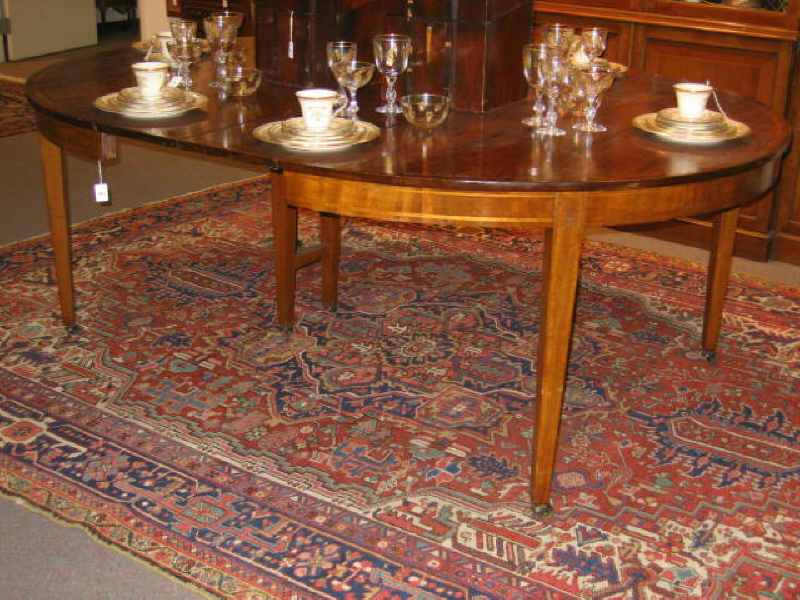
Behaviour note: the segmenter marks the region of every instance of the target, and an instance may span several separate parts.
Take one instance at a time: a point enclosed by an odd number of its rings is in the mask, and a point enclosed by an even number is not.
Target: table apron
[[[394,185],[293,172],[285,169],[282,174],[288,205],[344,216],[362,217],[393,221],[497,227],[528,228],[553,226],[554,200],[579,206],[588,198],[586,225],[593,226],[625,225],[654,222],[674,218],[718,212],[752,202],[770,190],[775,181],[773,160],[746,171],[711,180],[650,187],[637,186],[624,188],[564,191],[475,191]]]

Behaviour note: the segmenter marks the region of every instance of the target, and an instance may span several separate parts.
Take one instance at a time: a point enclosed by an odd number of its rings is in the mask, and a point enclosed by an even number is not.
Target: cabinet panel
[[[372,58],[371,40],[375,34],[383,32],[405,33],[411,36],[414,50],[407,71],[398,82],[398,93],[425,91],[450,95],[455,109],[481,112],[523,98],[527,90],[522,71],[520,47],[529,39],[532,10],[530,0],[476,0],[458,3],[447,0],[371,0],[356,3],[316,2],[297,0],[278,0],[268,3],[263,0],[256,0],[257,63],[269,78],[302,85],[334,85],[325,61],[325,45],[328,40],[343,39],[357,41],[359,57],[368,60]],[[370,85],[381,85],[383,79],[376,75]],[[293,50],[291,57],[288,50],[290,40]]]
[[[718,88],[736,92],[759,100],[782,112],[786,106],[788,78],[792,60],[791,44],[778,40],[764,40],[731,35],[684,30],[668,27],[644,26],[639,45],[634,51],[634,65],[648,72],[657,73],[676,80],[710,81]]]

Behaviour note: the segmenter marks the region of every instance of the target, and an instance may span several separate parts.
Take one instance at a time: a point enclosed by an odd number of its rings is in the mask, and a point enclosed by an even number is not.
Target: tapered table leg
[[[581,249],[585,226],[586,210],[585,197],[572,197],[570,202],[558,196],[555,201],[553,227],[545,230],[545,252],[543,268],[544,287],[542,296],[538,353],[536,417],[532,447],[531,501],[535,513],[548,511],[561,416],[578,281]]]
[[[55,260],[55,272],[62,319],[66,327],[74,327],[76,321],[73,292],[73,283],[69,234],[69,219],[64,176],[64,165],[62,148],[40,134],[40,149],[46,200],[47,202],[51,237]]]
[[[739,212],[739,207],[718,214],[713,222],[713,232],[712,245],[708,268],[706,300],[702,343],[703,349],[709,358],[713,358],[718,342],[722,321],[722,312],[732,264],[733,249]]]
[[[288,329],[292,327],[294,322],[294,316],[296,281],[297,231],[297,208],[289,206],[287,202],[285,181],[282,172],[273,172],[271,179],[272,185],[271,189],[272,217],[274,232],[274,242],[278,322],[281,327]]]
[[[338,298],[337,294],[339,263],[341,248],[341,220],[338,215],[322,213],[320,215],[322,250],[322,266],[323,300],[324,307],[330,310],[335,310]]]

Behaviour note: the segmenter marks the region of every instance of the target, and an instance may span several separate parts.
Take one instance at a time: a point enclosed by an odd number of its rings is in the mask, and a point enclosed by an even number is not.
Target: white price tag
[[[98,183],[94,185],[94,189],[95,201],[98,203],[105,203],[109,201],[109,196],[108,185],[105,183]]]

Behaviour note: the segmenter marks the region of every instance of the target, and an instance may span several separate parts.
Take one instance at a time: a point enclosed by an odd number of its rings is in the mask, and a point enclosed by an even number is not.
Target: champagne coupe
[[[567,134],[564,130],[557,127],[557,121],[558,117],[557,104],[563,87],[565,74],[567,71],[567,59],[559,53],[551,53],[547,54],[542,63],[542,70],[545,80],[545,90],[548,100],[548,105],[544,120],[544,125],[536,131],[548,136],[561,136]]]
[[[574,38],[574,28],[558,23],[553,23],[544,26],[542,37],[545,44],[553,51],[559,52],[562,56],[566,55]]]
[[[408,35],[390,33],[377,35],[373,39],[373,48],[375,63],[378,69],[386,77],[387,85],[385,97],[386,103],[376,108],[377,112],[391,115],[403,113],[402,109],[396,102],[397,95],[395,88],[396,80],[407,68],[412,49],[411,39]]]
[[[339,84],[348,90],[350,96],[349,101],[344,113],[353,120],[357,120],[358,107],[357,96],[357,90],[367,84],[371,80],[376,66],[372,63],[354,60],[338,62],[334,64],[333,69],[334,74]]]
[[[596,62],[598,58],[606,49],[607,37],[608,31],[600,27],[591,27],[582,30],[581,39],[584,50],[590,62]]]
[[[591,133],[608,131],[606,126],[594,122],[600,102],[600,95],[612,85],[614,80],[614,72],[608,65],[600,63],[591,63],[578,69],[577,76],[580,87],[584,90],[586,100],[585,121],[572,124],[575,130]]]
[[[524,45],[523,50],[523,69],[524,75],[529,86],[533,88],[535,93],[535,101],[532,107],[534,115],[521,121],[525,125],[535,127],[540,127],[543,123],[543,114],[546,108],[543,100],[545,79],[542,69],[542,62],[547,55],[548,49],[546,43],[533,43]]]
[[[326,46],[326,51],[327,63],[332,72],[334,71],[334,64],[356,60],[357,56],[357,43],[349,41],[329,41]],[[339,93],[345,95],[345,90],[341,83],[339,83]]]

